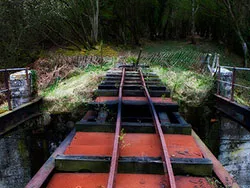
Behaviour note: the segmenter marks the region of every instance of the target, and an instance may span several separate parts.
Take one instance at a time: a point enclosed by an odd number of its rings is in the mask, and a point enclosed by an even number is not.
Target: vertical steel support
[[[6,95],[8,103],[8,106],[9,110],[12,110],[11,99],[11,95],[9,85],[9,75],[7,69],[4,71],[5,86],[5,87],[7,91],[6,90]]]
[[[236,70],[234,67],[233,69],[232,81],[231,88],[231,101],[234,101],[234,90],[235,86],[236,74]]]
[[[217,83],[217,95],[220,95],[220,86],[221,72],[221,68],[219,65],[219,69]]]
[[[153,118],[156,131],[160,139],[161,144],[163,152],[163,156],[162,158],[164,166],[165,175],[169,176],[168,177],[167,183],[168,181],[170,185],[170,188],[176,188],[175,178],[174,175],[173,170],[170,159],[168,150],[166,144],[163,131],[162,132],[161,124],[157,115],[157,113],[154,106],[151,98],[147,88],[145,82],[142,71],[140,69],[139,72],[141,77],[142,85],[143,85],[145,94],[148,100],[148,101]]]
[[[125,76],[125,68],[123,68],[122,71],[122,76],[119,88],[118,108],[118,110],[116,124],[115,136],[114,140],[113,151],[112,156],[110,169],[107,188],[114,188],[115,186],[115,180],[117,172],[118,163],[119,153],[119,140],[121,128],[121,122],[122,104],[122,95],[123,87]]]
[[[26,77],[26,81],[29,95],[30,97],[31,92],[31,88],[30,83],[28,70],[30,69],[27,67],[25,69]]]

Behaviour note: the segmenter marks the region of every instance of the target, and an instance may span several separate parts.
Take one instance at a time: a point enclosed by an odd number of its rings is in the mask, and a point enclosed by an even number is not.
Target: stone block
[[[32,100],[31,94],[32,92],[32,85],[31,72],[29,69],[28,73],[28,77],[29,79],[27,83],[26,76],[26,71],[24,70],[11,74],[10,77],[10,82],[9,80],[11,90],[12,106],[13,109],[16,108],[21,105],[27,103]]]

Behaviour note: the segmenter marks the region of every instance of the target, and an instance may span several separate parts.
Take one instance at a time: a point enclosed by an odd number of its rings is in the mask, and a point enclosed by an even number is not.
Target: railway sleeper
[[[116,110],[118,101],[116,100],[112,101],[98,102],[91,102],[88,104],[88,108],[92,110],[104,109],[111,110]],[[128,110],[135,111],[133,108],[137,108],[141,107],[141,110],[148,109],[147,102],[145,101],[137,101],[123,100],[122,105],[123,103],[123,107],[126,107]],[[157,110],[158,111],[174,112],[178,112],[179,106],[177,103],[154,103],[155,107]]]
[[[128,78],[132,78],[132,79],[136,78],[140,78],[140,75],[138,74],[126,74],[125,77]],[[159,78],[159,76],[154,74],[144,74],[145,78]],[[105,78],[106,77],[116,77],[121,78],[122,77],[121,74],[106,74]]]
[[[108,173],[110,168],[110,164],[111,158],[110,156],[93,156],[71,155],[58,155],[55,160],[56,170],[64,172],[74,172]],[[161,158],[145,157],[120,157],[118,161],[119,165],[118,166],[118,173],[148,174],[164,174],[164,171]],[[212,176],[213,164],[209,159],[203,158],[170,158],[173,169],[175,175],[205,176]]]
[[[141,81],[140,78],[141,77],[132,77],[134,78],[125,77],[125,82],[128,81]],[[120,83],[120,78],[118,77],[106,77],[108,76],[104,77],[104,80],[119,81]],[[158,82],[162,81],[158,78],[148,78],[147,77],[146,82],[149,81],[160,81]]]
[[[114,84],[115,85],[120,84],[120,81],[116,80],[118,81],[102,81],[101,84],[106,85],[110,85]],[[147,83],[147,85],[165,85],[161,82],[157,81],[149,81],[145,83]],[[126,81],[125,80],[124,85],[129,84],[137,84],[141,85],[141,82],[140,81],[136,81],[130,80],[132,81]]]
[[[107,132],[111,133],[115,132],[115,122],[107,122],[103,123],[97,122],[86,122],[80,121],[75,124],[76,131],[87,132]],[[122,122],[122,129],[127,133],[155,133],[155,128],[153,124],[152,123],[148,123],[128,122]],[[191,135],[192,128],[190,124],[174,124],[170,123],[166,124],[165,122],[165,124],[161,126],[164,134],[176,134]]]
[[[124,90],[138,90],[143,89],[143,86],[141,85],[136,85],[130,84],[132,85],[125,85],[123,86]],[[166,87],[162,85],[148,85],[148,87],[147,85],[148,89],[153,90],[162,90],[162,91],[166,90]],[[114,85],[106,85],[100,84],[98,87],[98,89],[118,89],[119,87],[120,86]]]
[[[95,93],[96,96],[117,96],[118,94],[118,89],[97,89]],[[162,97],[162,96],[166,97],[170,97],[170,91],[168,90],[149,90],[151,97]],[[144,91],[142,90],[132,90],[124,89],[123,92],[123,96],[138,96],[144,97]]]

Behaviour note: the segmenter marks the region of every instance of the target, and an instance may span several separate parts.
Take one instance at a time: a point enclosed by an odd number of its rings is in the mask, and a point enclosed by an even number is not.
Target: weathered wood
[[[110,161],[110,157],[106,156],[107,157],[101,156],[102,157],[90,156],[80,156],[68,155],[70,156],[63,155],[59,155],[56,159],[56,170],[67,172],[84,172],[101,173],[105,173],[109,172]],[[144,157],[119,157],[118,173],[132,173],[153,174],[163,174],[164,172],[162,162],[160,158]],[[171,162],[175,175],[183,175],[206,176],[212,176],[212,164],[210,160],[202,158],[171,158]]]
[[[113,76],[113,75],[117,76],[121,76],[122,74],[122,72],[110,71],[108,72],[107,72],[106,76]],[[137,72],[127,71],[125,76],[139,76],[141,75]],[[158,77],[158,75],[154,73],[150,72],[148,73],[144,73],[143,75],[145,76],[149,76]]]
[[[124,90],[139,90],[143,89],[143,86],[141,85],[134,85],[130,84],[132,85],[125,85],[123,86]],[[106,85],[100,84],[98,87],[98,89],[118,89],[119,87],[120,86],[114,85]],[[164,90],[162,91],[166,90],[166,87],[161,85],[157,86],[153,85],[148,85],[147,87],[152,90]]]
[[[80,121],[75,124],[76,131],[87,132],[114,132],[115,130],[115,122],[107,122],[103,123],[93,122],[82,122]],[[147,123],[129,122],[122,122],[122,127],[126,133],[155,133],[155,129],[153,124],[151,123]],[[162,129],[164,134],[179,134],[190,135],[191,133],[191,126],[190,124],[186,125],[178,124],[169,124],[167,125],[162,125]]]
[[[126,74],[126,78],[136,78],[141,76],[138,74]],[[154,74],[144,74],[145,77],[150,78],[159,78],[158,75]],[[112,74],[106,74],[106,77],[117,77],[121,78],[121,74],[114,74],[110,73]]]
[[[118,89],[114,89],[110,90],[106,89],[99,89],[94,93],[98,96],[117,96],[118,92]],[[168,90],[159,90],[153,91],[155,90],[149,90],[149,92],[152,98],[153,97],[160,97],[164,96],[166,97],[170,97],[170,91]],[[123,92],[123,96],[144,96],[144,91],[142,90],[130,90],[124,89]]]
[[[109,80],[121,81],[120,80],[120,78],[118,77],[106,77],[105,76],[104,81]],[[125,78],[125,82],[128,81],[140,81],[140,80],[139,76],[138,78],[136,77],[134,78]],[[158,78],[150,78],[146,79],[146,83],[148,81],[162,81]]]
[[[102,81],[101,84],[104,85],[112,85],[112,84],[116,85],[120,83],[120,81],[118,80],[111,81],[113,80],[109,81]],[[145,83],[147,83],[147,85],[163,85],[163,83],[158,81],[149,81]],[[131,80],[130,81],[126,81],[124,82],[125,86],[127,84],[140,84],[141,86],[141,81],[137,81]]]
[[[91,109],[98,109],[105,108],[111,110],[116,109],[118,104],[117,100],[112,101],[98,102],[91,102],[88,104],[88,108]],[[177,112],[179,108],[179,105],[176,103],[160,103],[156,102],[158,103],[154,103],[154,107],[155,106],[157,110],[161,111],[172,112]],[[138,101],[124,100],[123,99],[122,104],[129,108],[133,109],[133,106],[140,106],[143,108],[141,109],[147,108],[148,104],[147,105],[147,101]]]

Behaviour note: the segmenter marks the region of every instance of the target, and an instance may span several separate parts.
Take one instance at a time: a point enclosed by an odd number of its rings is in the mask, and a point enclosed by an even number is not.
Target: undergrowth
[[[108,57],[116,57],[118,56],[118,52],[112,47],[108,45],[103,45],[102,43],[98,45],[97,45],[92,49],[91,50],[87,50],[83,48],[82,47],[81,51],[77,49],[73,48],[75,47],[68,47],[73,49],[71,50],[63,49],[61,48],[57,50],[56,51],[57,54],[62,54],[68,56],[85,55],[99,56]]]
[[[114,64],[115,59],[111,59],[103,65],[89,65],[84,68],[86,69],[78,70],[77,74],[71,77],[64,80],[58,80],[53,84],[46,89],[41,93],[44,98],[45,104],[44,109],[51,113],[55,113],[70,112],[78,107],[84,103],[90,102],[93,98],[94,92],[101,81],[107,70],[111,68]]]
[[[155,73],[158,74],[164,84],[166,84],[171,91],[172,95],[171,97],[175,100],[179,101],[183,101],[191,106],[198,106],[202,104],[203,102],[208,96],[212,90],[214,86],[214,81],[207,75],[201,75],[197,73],[192,71],[179,68],[173,68],[169,69],[157,66],[155,66],[152,68]]]

